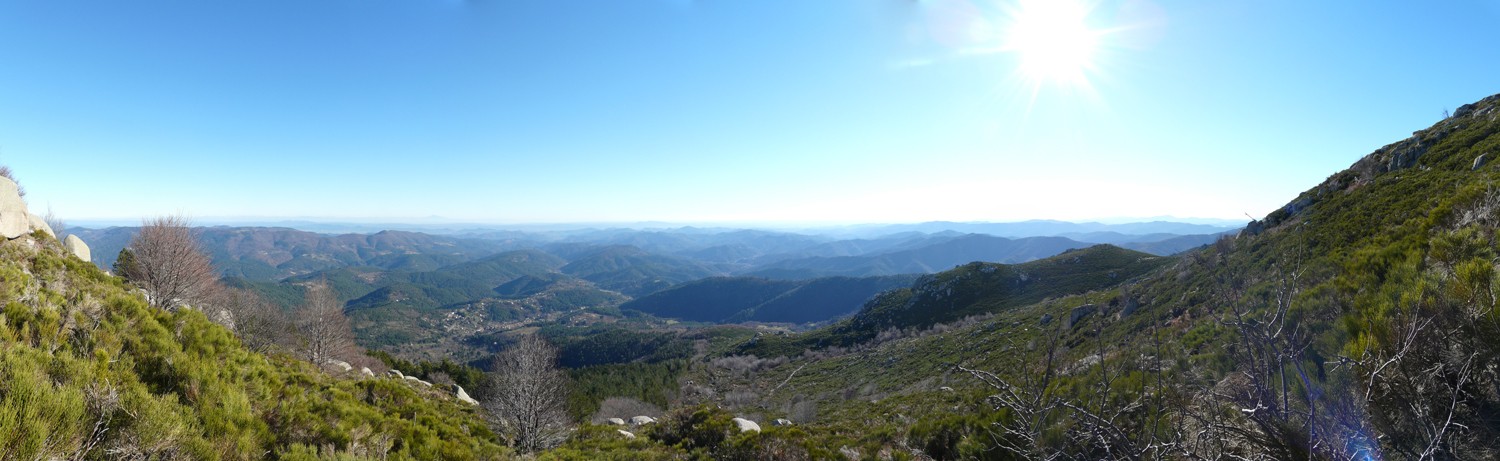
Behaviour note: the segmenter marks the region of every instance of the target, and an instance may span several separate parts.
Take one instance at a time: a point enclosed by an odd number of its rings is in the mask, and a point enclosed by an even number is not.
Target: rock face
[[[91,261],[91,251],[87,244],[81,239],[75,235],[68,235],[65,240],[64,244],[68,251],[76,257],[84,261]]]
[[[0,234],[9,239],[17,238],[31,231],[31,225],[30,216],[25,203],[21,198],[17,184],[8,178],[0,177]]]
[[[1077,325],[1079,321],[1096,311],[1098,307],[1093,304],[1087,304],[1076,307],[1070,312],[1068,321],[1066,324],[1066,328],[1072,328]]]
[[[756,422],[737,417],[732,419],[733,422],[741,433],[753,431],[756,432],[760,432],[761,428]]]
[[[1127,296],[1122,304],[1122,309],[1119,314],[1122,318],[1128,316],[1134,313],[1139,308],[1140,304],[1136,298],[1132,296]]]
[[[458,400],[471,405],[479,405],[479,402],[468,395],[464,389],[460,386],[454,383],[455,396]]]
[[[42,217],[29,213],[26,203],[21,197],[19,187],[15,182],[8,178],[0,177],[0,235],[7,239],[13,239],[37,231],[41,231],[56,239],[56,235]]]

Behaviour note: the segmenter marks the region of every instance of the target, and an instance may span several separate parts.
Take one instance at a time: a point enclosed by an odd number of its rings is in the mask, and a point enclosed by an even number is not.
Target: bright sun
[[[1087,19],[1090,9],[1078,0],[1021,0],[1011,15],[1005,48],[1018,53],[1021,73],[1036,86],[1047,82],[1077,85],[1087,85],[1086,73],[1092,67],[1094,54],[1098,45],[1099,34],[1088,26]]]

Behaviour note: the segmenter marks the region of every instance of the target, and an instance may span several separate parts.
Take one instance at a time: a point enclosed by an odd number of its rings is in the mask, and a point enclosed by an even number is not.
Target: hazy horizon
[[[201,227],[286,227],[295,228],[299,225],[334,227],[343,226],[374,229],[385,225],[391,230],[434,228],[453,230],[512,230],[545,229],[552,230],[607,229],[664,230],[687,228],[771,230],[775,231],[826,230],[931,224],[983,225],[1046,222],[1111,225],[1154,223],[1172,223],[1230,228],[1241,227],[1249,221],[1206,218],[1185,218],[1166,216],[1134,218],[1129,217],[1071,220],[1031,219],[1011,221],[953,221],[943,220],[900,222],[826,222],[804,221],[765,222],[607,221],[548,222],[491,222],[458,220],[439,217],[411,218],[330,218],[308,217],[202,217],[186,216],[191,225]],[[143,219],[64,219],[67,226],[83,228],[132,227],[141,225]]]

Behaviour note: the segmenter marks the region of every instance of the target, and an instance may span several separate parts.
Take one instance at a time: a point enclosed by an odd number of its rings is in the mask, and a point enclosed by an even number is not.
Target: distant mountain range
[[[371,234],[328,235],[286,228],[242,227],[201,227],[194,230],[203,249],[210,253],[215,265],[227,276],[259,280],[276,280],[323,270],[353,266],[371,266],[389,270],[423,271],[431,270],[517,248],[503,241],[441,236],[401,231],[384,231]],[[120,252],[139,231],[139,227],[115,227],[96,229],[70,227],[67,232],[78,236],[91,245],[93,262],[108,270]]]
[[[345,303],[363,341],[370,346],[390,347],[427,342],[442,348],[464,347],[464,334],[479,334],[492,326],[590,309],[603,315],[639,315],[699,322],[763,322],[800,324],[826,322],[849,314],[880,292],[909,285],[917,275],[935,273],[978,261],[1009,264],[1023,263],[1103,243],[1165,256],[1213,242],[1225,231],[1222,227],[1164,222],[1113,225],[1034,221],[1021,223],[930,223],[879,227],[874,236],[851,238],[760,230],[685,227],[666,229],[489,230],[457,236],[401,231],[332,235],[275,227],[197,227],[199,241],[232,285],[252,289],[287,307],[301,303],[302,285],[326,282]],[[107,269],[138,229],[127,226],[102,229],[69,228],[93,246],[94,262]],[[1002,237],[1042,232],[1056,232],[1049,236]]]
[[[855,276],[934,272],[972,261],[1021,262],[1044,257],[1068,249],[1106,243],[1159,255],[1168,255],[1211,243],[1223,234],[1238,231],[1220,226],[1166,222],[1112,224],[1031,221],[1014,223],[932,223],[876,226],[870,237],[850,238],[758,230],[683,227],[670,229],[582,229],[535,232],[496,230],[452,236],[403,231],[332,235],[278,227],[198,227],[199,240],[225,275],[260,281],[272,281],[344,267],[372,267],[387,271],[417,272],[430,271],[511,250],[535,249],[563,258],[570,267],[562,272],[600,283],[612,289],[639,294],[681,282],[714,275],[758,275],[792,279],[840,275]],[[129,227],[92,228],[68,228],[92,245],[95,263],[107,269],[139,228]]]

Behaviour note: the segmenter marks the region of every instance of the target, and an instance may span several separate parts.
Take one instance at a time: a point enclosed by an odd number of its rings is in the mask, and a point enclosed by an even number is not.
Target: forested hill
[[[827,321],[854,312],[868,299],[881,292],[909,285],[916,275],[859,278],[831,277],[797,281],[771,280],[754,277],[711,277],[683,284],[622,304],[620,308],[640,311],[660,317],[706,322],[723,322],[746,321],[798,323]]]

